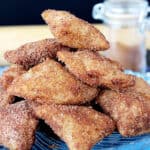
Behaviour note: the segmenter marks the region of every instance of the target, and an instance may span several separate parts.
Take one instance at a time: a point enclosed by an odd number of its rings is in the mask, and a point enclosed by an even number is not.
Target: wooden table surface
[[[7,65],[8,63],[4,60],[3,55],[6,50],[12,50],[18,47],[23,44],[27,43],[28,42],[39,40],[41,39],[53,37],[47,25],[38,25],[34,26],[13,26],[9,27],[9,26],[0,27],[0,65]],[[96,24],[98,25],[94,25],[99,29],[100,29],[103,34],[104,32],[104,36],[105,34],[107,39],[106,30],[107,30],[106,27]],[[148,31],[147,36],[146,45],[149,50],[150,48],[150,41],[149,43],[150,38],[150,34]]]

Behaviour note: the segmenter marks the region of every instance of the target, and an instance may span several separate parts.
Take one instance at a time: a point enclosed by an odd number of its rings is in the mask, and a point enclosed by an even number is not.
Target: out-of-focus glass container
[[[103,3],[96,4],[93,8],[93,10],[92,14],[94,19],[99,19],[104,21],[108,28],[107,32],[107,39],[109,40],[110,44],[110,49],[104,52],[104,55],[114,60],[116,60],[120,62],[126,69],[130,69],[134,71],[138,71],[143,72],[146,70],[146,59],[145,40],[146,20],[147,15],[150,10],[148,6],[148,2],[144,0],[107,0]]]

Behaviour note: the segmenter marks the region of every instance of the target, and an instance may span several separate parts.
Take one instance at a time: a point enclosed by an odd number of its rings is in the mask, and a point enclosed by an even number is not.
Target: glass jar
[[[93,8],[93,10],[92,14],[94,19],[99,19],[104,21],[104,22],[107,26],[107,34],[106,36],[110,43],[110,49],[104,52],[105,53],[103,54],[112,59],[120,62],[126,69],[130,69],[134,71],[138,71],[143,72],[146,70],[146,58],[145,41],[145,37],[146,21],[147,23],[146,17],[148,13],[150,10],[148,6],[148,2],[144,0],[107,0],[103,3],[96,4]]]

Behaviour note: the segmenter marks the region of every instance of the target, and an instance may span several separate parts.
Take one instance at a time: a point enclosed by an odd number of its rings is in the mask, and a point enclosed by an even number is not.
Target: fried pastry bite
[[[91,100],[97,96],[98,90],[85,84],[78,80],[68,72],[67,71],[63,66],[57,62],[51,59],[47,59],[46,61],[36,66],[35,66],[25,73],[19,77],[15,79],[11,85],[8,89],[8,92],[13,95],[38,102],[44,104],[42,103],[47,103],[52,104],[50,103],[63,104],[77,104],[84,103]]]
[[[106,90],[99,95],[97,99],[97,102],[101,107],[104,111],[106,113],[111,116],[116,123],[117,125],[118,131],[124,136],[133,136],[142,134],[150,132],[150,99],[148,99],[137,92],[131,91],[125,92],[121,92]]]
[[[75,106],[55,105],[40,105],[34,103],[30,104],[36,116],[44,120],[60,138],[66,142],[70,150],[90,150],[94,144],[95,144],[100,140],[101,140],[106,136],[107,136],[113,132],[115,127],[113,121],[107,116],[90,108],[82,106]]]
[[[0,144],[3,145],[11,150],[29,150],[31,147],[34,141],[34,135],[38,121],[32,116],[32,112],[27,103],[25,102],[27,101],[23,101],[13,104],[12,104],[4,108],[0,108]]]
[[[10,67],[5,71],[4,71],[1,77],[0,78],[0,107],[4,107],[14,102],[15,98],[14,96],[10,95],[7,91],[7,89],[11,84],[14,79],[24,73],[25,73],[25,71],[22,66],[14,65]]]
[[[73,48],[84,49],[88,49],[97,51],[101,50],[105,50],[109,48],[109,43],[105,38],[103,34],[97,29],[93,26],[87,22],[83,20],[78,18],[72,14],[66,11],[60,11],[52,10],[48,9],[50,10],[46,10],[42,13],[42,17],[44,20],[49,26],[51,31],[56,39],[57,39],[64,45]]]
[[[12,65],[14,66],[10,66],[7,70],[3,72],[2,76],[0,78],[0,83],[3,89],[6,90],[10,85],[15,78],[26,72],[25,68],[24,70],[22,66],[16,65]]]
[[[31,42],[23,45],[20,47],[18,49],[5,52],[4,56],[7,61],[13,64],[16,64],[21,65],[25,68],[28,69],[33,66],[44,61],[46,58],[51,57],[49,58],[55,57],[57,51],[60,50],[68,50],[70,49],[66,47],[61,45],[56,39],[43,39],[45,40],[40,40],[35,42]]]
[[[10,104],[14,101],[14,96],[13,96],[9,94],[7,94],[9,93],[0,86],[0,108],[3,107],[4,107]]]
[[[61,51],[57,52],[57,56],[61,62],[65,63],[65,64],[69,71],[79,79],[85,83],[92,86],[102,86],[107,87],[113,89],[120,89],[125,88],[131,86],[133,86],[135,82],[134,80],[135,80],[133,76],[124,74],[122,71],[123,71],[123,69],[120,64],[105,57],[100,55],[99,53],[94,52],[87,50],[83,51],[72,52],[66,51]]]
[[[137,77],[135,77],[135,85],[131,87],[130,87],[125,91],[132,91],[130,90],[135,91],[146,97],[150,99],[150,86],[144,79]]]

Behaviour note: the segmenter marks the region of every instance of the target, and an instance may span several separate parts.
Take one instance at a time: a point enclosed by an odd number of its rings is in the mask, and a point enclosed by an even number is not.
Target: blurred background
[[[96,22],[96,21],[92,19],[91,13],[93,5],[99,2],[102,2],[99,0],[72,0],[74,1],[68,0],[1,0],[0,11],[0,25],[17,25],[36,24],[42,24],[44,23],[41,18],[39,14],[45,9],[51,8],[52,9],[60,9],[67,10],[86,20],[90,22]]]
[[[84,19],[90,22],[97,22],[93,19],[92,18],[91,13],[93,5],[97,3],[102,2],[101,0],[72,0],[74,1],[68,0],[1,0],[0,11],[0,25],[18,25],[37,24],[42,24],[44,23],[41,18],[39,14],[41,14],[42,11],[49,8],[54,9],[60,9],[67,10]]]
[[[45,9],[51,8],[52,9],[60,9],[67,10],[71,12],[79,17],[84,19],[88,21],[93,23],[100,22],[93,19],[91,14],[93,5],[100,2],[103,2],[103,0],[59,0],[1,0],[0,11],[0,25],[21,25],[42,24],[44,23],[41,18],[39,14]]]

